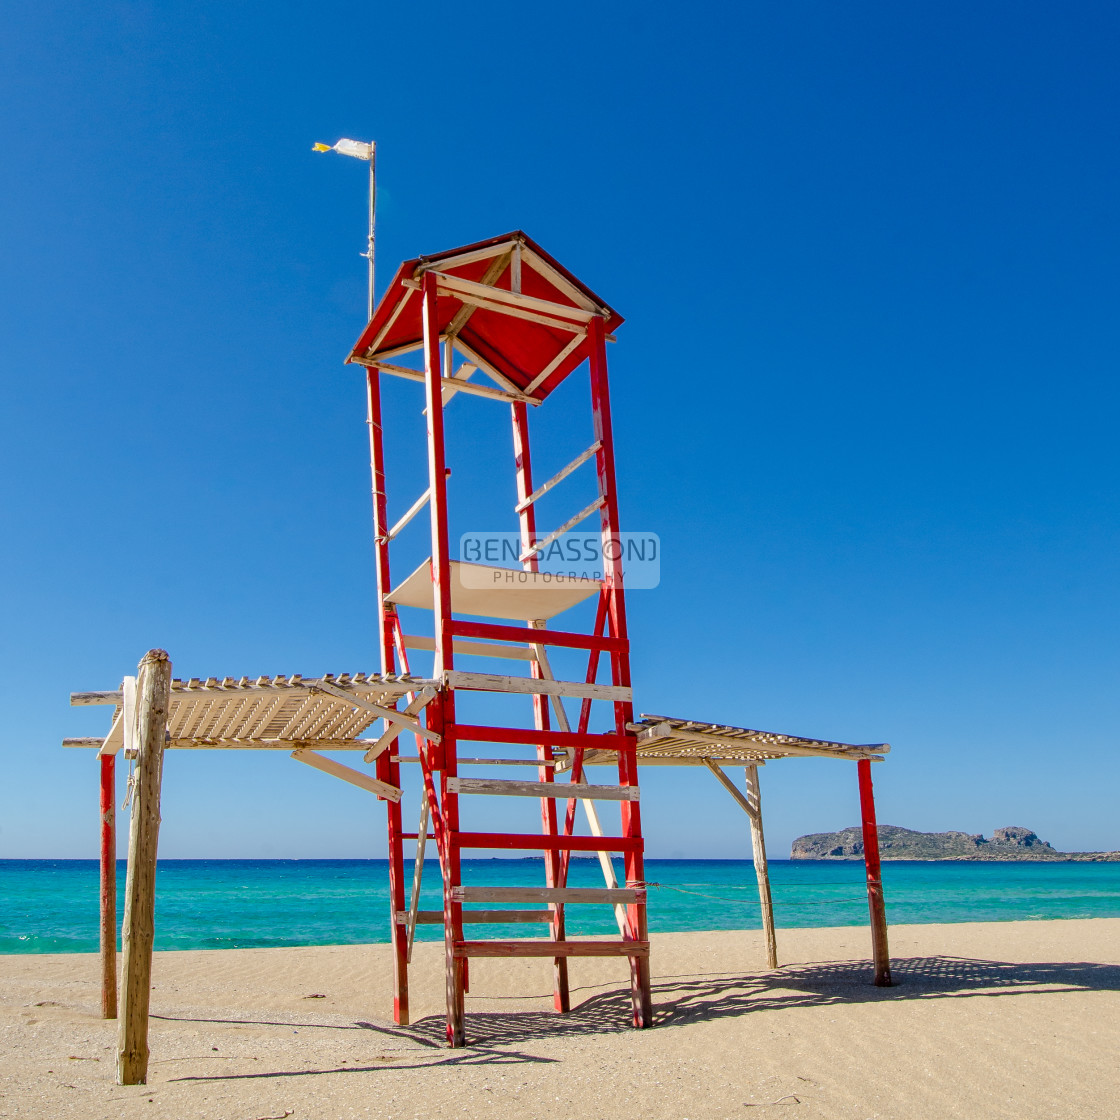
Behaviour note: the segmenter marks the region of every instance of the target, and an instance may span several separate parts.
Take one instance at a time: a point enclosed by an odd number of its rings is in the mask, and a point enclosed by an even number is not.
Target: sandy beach
[[[573,961],[573,1011],[563,1018],[552,1013],[547,962],[479,960],[472,963],[468,1048],[451,1052],[442,1045],[442,945],[417,945],[412,973],[413,1026],[397,1029],[388,1016],[390,980],[387,945],[156,953],[149,1085],[123,1088],[114,1081],[115,1024],[97,1018],[97,958],[89,955],[0,956],[0,1012],[3,1024],[0,1117],[110,1117],[331,1120],[352,1117],[646,1117],[685,1120],[747,1116],[870,1118],[1117,1118],[1120,1111],[1120,919],[896,926],[891,939],[896,986],[878,990],[869,983],[867,932],[859,928],[779,930],[782,968],[771,974],[760,968],[761,936],[756,931],[654,935],[656,1026],[643,1032],[629,1029],[624,964],[606,958]]]

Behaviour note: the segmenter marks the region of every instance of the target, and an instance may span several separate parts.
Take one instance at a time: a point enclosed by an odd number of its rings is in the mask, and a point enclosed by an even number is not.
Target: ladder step
[[[547,923],[553,920],[554,916],[553,912],[548,910],[479,910],[477,911],[463,911],[461,920],[465,923]],[[434,924],[443,925],[444,915],[442,910],[417,911],[416,920],[417,924]],[[397,912],[397,923],[407,922],[408,910],[401,910]]]
[[[450,833],[450,838],[457,843],[460,849],[472,848],[559,851],[600,851],[641,852],[643,848],[643,838],[569,836],[476,833],[472,832]]]
[[[496,692],[561,696],[629,703],[632,699],[632,688],[628,686],[605,685],[480,673],[446,670],[443,675],[444,683],[447,687]]]
[[[649,957],[649,941],[559,941],[537,940],[514,941],[486,940],[482,941],[465,941],[455,943],[453,951],[455,957],[558,957],[581,956],[612,956]]]
[[[638,786],[615,786],[498,779],[448,777],[447,782],[448,790],[455,793],[497,796],[527,796],[541,798],[571,798],[608,801],[639,801],[639,790]]]
[[[566,888],[544,887],[473,887],[458,886],[451,888],[454,901],[466,903],[528,902],[543,903],[583,903],[642,904],[646,903],[646,890],[633,888]]]
[[[456,740],[487,743],[507,743],[517,745],[545,745],[570,749],[578,748],[608,750],[634,750],[638,739],[632,734],[602,733],[585,733],[552,729],[534,729],[519,727],[500,727],[459,723],[448,725]]]
[[[463,757],[459,756],[456,761],[459,766],[470,765],[530,766],[534,767],[557,768],[567,764],[564,758],[544,760],[533,759]],[[418,763],[422,760],[417,756],[402,755],[391,756],[400,763]],[[96,743],[100,744],[103,740],[97,738]]]

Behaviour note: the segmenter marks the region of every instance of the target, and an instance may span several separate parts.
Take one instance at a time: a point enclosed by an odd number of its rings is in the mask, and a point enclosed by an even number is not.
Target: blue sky
[[[102,731],[105,711],[68,709],[70,689],[113,687],[151,645],[169,649],[179,676],[376,669],[362,376],[340,364],[364,321],[364,181],[360,164],[310,152],[311,142],[351,136],[380,144],[379,275],[385,282],[399,260],[522,227],[628,317],[610,354],[624,526],[663,537],[662,586],[630,596],[638,709],[895,747],[877,774],[881,821],[925,830],[1027,824],[1062,849],[1120,848],[1114,797],[1120,772],[1117,388],[1120,135],[1116,80],[1120,18],[1112,5],[1031,3],[580,5],[109,3],[42,3],[8,11],[0,41],[0,304],[2,579],[0,856],[94,856],[97,778],[90,754],[61,751],[61,738]],[[173,755],[166,771],[161,854],[169,856],[379,856],[383,813],[362,793],[275,756]],[[742,856],[746,821],[706,773],[650,771],[642,790],[648,849],[653,856]],[[781,858],[793,837],[857,821],[854,767],[807,760],[768,766],[762,776],[771,851]],[[463,526],[488,529],[508,503],[465,466],[456,475]],[[464,422],[461,450],[505,471],[510,448],[504,418]],[[402,474],[397,509],[422,489],[404,422],[389,449]],[[394,385],[389,406],[416,423],[415,390]]]

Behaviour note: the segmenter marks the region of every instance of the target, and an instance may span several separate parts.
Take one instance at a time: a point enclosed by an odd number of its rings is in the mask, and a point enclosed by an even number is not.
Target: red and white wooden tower
[[[553,959],[556,1009],[568,1010],[568,957],[618,955],[629,959],[634,1026],[651,1023],[649,953],[633,708],[605,342],[623,320],[616,312],[523,233],[516,233],[402,263],[348,360],[367,368],[382,673],[410,675],[409,656],[433,660],[404,707],[367,754],[381,780],[400,787],[402,731],[414,736],[424,785],[417,833],[405,833],[400,803],[388,802],[396,1022],[408,1023],[408,961],[416,922],[442,921],[446,947],[448,1040],[453,1047],[464,1043],[464,995],[472,956],[533,956]],[[510,406],[516,500],[509,527],[520,531],[519,569],[466,563],[451,556],[444,410],[458,393]],[[428,466],[427,488],[394,525],[388,521],[381,383],[382,373],[423,384]],[[529,417],[566,378],[587,366],[592,444],[548,481],[534,485]],[[559,580],[538,569],[539,556],[563,534],[596,514],[601,535],[602,577]],[[543,855],[544,883],[488,888],[464,880],[462,858],[469,851],[538,851]],[[584,465],[595,463],[596,500],[549,532],[537,529],[536,502]],[[396,585],[390,577],[390,545],[425,504],[430,508],[430,558]],[[595,903],[615,908],[619,939],[569,940],[565,933],[565,905]],[[493,830],[494,797],[539,798],[541,827],[538,833]],[[443,912],[419,911],[419,882],[430,821],[443,881]],[[464,927],[478,921],[549,925],[548,939],[471,940]],[[524,712],[479,724],[462,717],[485,692],[522,697]],[[602,889],[568,887],[571,852],[598,852],[606,880]],[[587,599],[596,604],[591,632],[575,632],[554,620]],[[583,766],[591,759],[617,761],[617,784],[589,784]],[[408,635],[401,623],[401,608],[421,608],[433,621],[430,634]],[[582,680],[556,680],[548,651],[558,660],[579,654]],[[604,835],[595,802],[619,802],[619,834]],[[405,844],[416,840],[415,887],[407,896]],[[536,781],[479,776],[515,773],[536,767]],[[577,801],[585,809],[589,834],[575,835]],[[611,853],[623,856],[626,882],[617,883]],[[479,829],[479,806],[486,806],[486,830]],[[516,672],[493,672],[496,658]],[[507,700],[491,710],[519,711]],[[514,903],[537,904],[537,909],[507,909]],[[565,702],[579,706],[571,719]]]

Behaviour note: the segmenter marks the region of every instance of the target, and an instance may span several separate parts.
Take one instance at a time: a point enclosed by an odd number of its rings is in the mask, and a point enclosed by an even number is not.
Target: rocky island
[[[896,826],[880,825],[878,831],[881,859],[886,860],[985,860],[1008,861],[1074,861],[1091,862],[1120,861],[1120,851],[1067,853],[1058,851],[1030,830],[1017,825],[994,829],[991,837],[954,831],[935,833],[925,833]],[[857,826],[830,833],[804,835],[793,842],[790,859],[845,860],[861,859],[863,855],[862,830]]]

